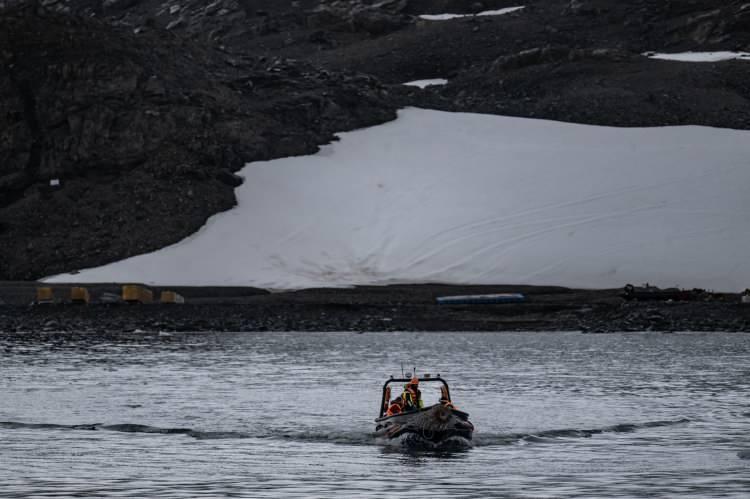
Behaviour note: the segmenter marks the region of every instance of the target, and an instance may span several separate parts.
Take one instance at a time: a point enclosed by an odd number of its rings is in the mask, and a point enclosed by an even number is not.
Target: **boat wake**
[[[545,430],[537,432],[501,434],[476,434],[474,446],[487,446],[510,445],[522,442],[529,443],[544,443],[562,439],[589,438],[596,435],[611,433],[627,433],[649,428],[672,426],[689,423],[690,419],[683,418],[674,420],[665,420],[637,423],[626,423],[591,429],[565,429]]]
[[[567,439],[585,438],[608,433],[627,433],[649,428],[664,427],[690,423],[688,418],[637,423],[627,423],[591,429],[555,429],[524,433],[476,433],[473,443],[461,438],[447,440],[438,445],[427,445],[423,442],[403,441],[387,442],[383,439],[376,439],[372,432],[356,431],[318,431],[314,430],[294,431],[279,431],[272,429],[265,429],[257,431],[203,431],[191,428],[171,427],[159,427],[140,424],[89,424],[69,425],[14,422],[0,422],[0,430],[59,430],[82,431],[104,431],[163,435],[167,434],[182,435],[201,440],[240,439],[279,439],[297,442],[328,443],[347,445],[379,445],[389,447],[427,448],[427,450],[458,450],[473,447],[512,445],[520,443],[550,443]]]
[[[175,434],[186,435],[198,439],[250,438],[254,436],[248,433],[231,431],[223,432],[200,431],[189,428],[167,428],[138,424],[100,424],[102,423],[73,425],[49,424],[26,423],[16,422],[0,422],[0,429],[24,429],[57,430],[100,431],[108,431],[130,433],[162,434]]]

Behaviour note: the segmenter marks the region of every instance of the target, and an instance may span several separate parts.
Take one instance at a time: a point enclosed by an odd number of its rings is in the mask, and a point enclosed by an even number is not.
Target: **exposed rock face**
[[[366,3],[359,0],[352,1],[346,0],[322,0],[321,5],[308,15],[307,20],[308,26],[319,28],[328,28],[352,31],[364,31],[373,35],[381,35],[395,31],[411,23],[413,18],[403,13],[408,4],[408,0],[387,0],[374,3]]]
[[[644,126],[699,125],[750,129],[750,68],[750,63],[734,62],[711,64],[679,63],[655,60],[617,49],[573,49],[563,46],[543,46],[500,57],[492,63],[475,67],[451,80],[449,85],[422,91],[407,87],[401,91],[407,93],[406,102],[421,101],[421,106],[456,111],[468,111],[550,119],[569,122],[614,126]]]
[[[209,43],[227,46],[244,46],[259,37],[277,33],[304,24],[306,10],[316,7],[319,0],[217,0],[208,2],[203,0],[0,0],[0,7],[23,4],[30,5],[35,3],[47,11],[103,20],[112,25],[138,32],[157,29],[167,30],[183,38],[203,43]]]
[[[360,32],[379,35],[399,29],[411,23],[412,17],[403,13],[410,0],[386,0],[377,2],[358,0],[308,0],[304,1],[282,0],[274,1],[252,0],[217,0],[210,2],[199,0],[45,0],[40,3],[46,10],[102,19],[114,25],[125,27],[138,32],[150,29],[165,29],[185,38],[206,43],[214,43],[236,48],[245,48],[259,37],[293,33],[307,28],[330,29],[337,31]],[[24,3],[23,0],[5,0],[9,2]]]
[[[749,8],[741,1],[719,2],[715,0],[676,1],[666,2],[646,0],[619,2],[612,0],[580,0],[587,6],[586,13],[575,14],[570,10],[571,0],[547,0],[492,4],[485,2],[488,9],[525,3],[526,8],[508,15],[464,18],[445,22],[421,22],[378,39],[361,39],[352,44],[340,41],[308,56],[328,68],[365,71],[391,83],[439,77],[450,78],[480,66],[493,63],[497,58],[549,45],[589,50],[604,48],[639,54],[647,51],[724,50],[750,50],[750,30],[746,26]],[[282,50],[292,51],[299,57],[299,48],[292,46]],[[406,11],[411,13],[416,0],[412,0]],[[469,8],[466,2],[464,9],[452,12],[467,12]],[[711,32],[706,37],[696,35]]]
[[[387,103],[385,89],[368,76],[331,74],[300,63],[237,56],[194,46],[161,30],[137,35],[96,22],[29,8],[7,13],[0,18],[2,69],[0,80],[0,278],[26,279],[73,268],[94,265],[163,247],[193,233],[212,214],[234,206],[233,186],[238,182],[230,173],[249,161],[309,153],[332,138],[331,132],[376,124],[396,117],[393,107]]]
[[[603,20],[610,25],[618,23],[632,30],[636,30],[644,37],[652,41],[663,40],[666,44],[686,46],[690,44],[711,45],[729,41],[750,27],[750,5],[741,0],[681,0],[659,1],[642,0],[637,2],[613,2],[609,0],[570,0],[564,11],[568,15],[593,17],[592,22],[599,22]],[[740,37],[747,43],[747,33]]]

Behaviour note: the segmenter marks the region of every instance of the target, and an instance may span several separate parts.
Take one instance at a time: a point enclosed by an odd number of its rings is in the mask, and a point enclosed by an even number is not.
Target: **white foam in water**
[[[484,11],[476,14],[447,14],[425,15],[418,16],[422,19],[434,21],[440,21],[477,16],[495,16],[508,14],[525,8],[525,6],[515,6],[517,7],[512,7],[495,10]]]
[[[672,53],[648,53],[644,54],[651,58],[656,59],[677,61],[686,62],[717,62],[731,60],[746,60],[750,61],[750,53],[744,52],[715,51],[713,52],[694,52]]]
[[[75,274],[52,277],[49,282],[138,282],[178,285],[251,285],[278,289],[395,282],[518,283],[617,288],[629,282],[731,290],[745,289],[750,281],[750,233],[747,229],[750,206],[750,132],[693,126],[654,128],[612,128],[519,118],[407,109],[392,123],[339,135],[342,140],[323,147],[317,155],[248,164],[241,172],[247,181],[236,190],[239,206],[212,217],[197,234],[162,250]]]
[[[448,79],[427,79],[423,80],[417,80],[404,83],[402,84],[408,86],[413,86],[421,88],[425,88],[429,86],[444,85],[448,83]]]

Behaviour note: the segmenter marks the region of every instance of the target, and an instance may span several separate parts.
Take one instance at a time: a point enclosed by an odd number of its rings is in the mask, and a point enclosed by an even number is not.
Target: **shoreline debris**
[[[688,290],[677,288],[668,288],[662,289],[647,283],[639,287],[629,284],[624,287],[621,295],[625,300],[630,301],[636,300],[641,301],[704,301],[712,298],[714,294],[703,289],[697,288]]]

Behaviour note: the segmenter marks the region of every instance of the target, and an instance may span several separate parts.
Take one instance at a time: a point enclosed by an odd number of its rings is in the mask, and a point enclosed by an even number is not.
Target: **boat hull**
[[[376,438],[389,445],[397,445],[402,447],[436,449],[471,447],[474,427],[468,419],[468,414],[458,410],[437,404],[424,409],[377,419],[375,433]]]

